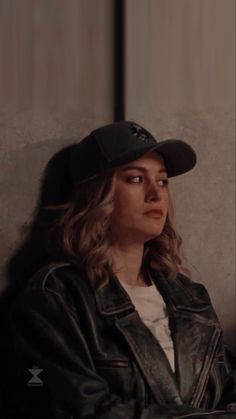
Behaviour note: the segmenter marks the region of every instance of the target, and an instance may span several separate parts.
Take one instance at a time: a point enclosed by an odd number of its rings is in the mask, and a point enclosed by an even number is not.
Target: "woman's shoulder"
[[[11,299],[9,309],[13,314],[23,313],[27,312],[27,317],[36,312],[44,315],[54,310],[65,310],[71,313],[77,317],[83,315],[84,307],[89,307],[94,305],[93,293],[91,292],[88,280],[76,266],[72,264],[64,262],[54,262],[45,265],[40,268],[14,296],[14,299]]]
[[[56,297],[68,299],[76,299],[80,295],[86,296],[86,295],[91,294],[89,281],[76,265],[62,261],[57,262],[46,263],[35,272],[20,291],[18,296],[29,294],[43,294],[47,295],[52,294]]]
[[[59,280],[60,283],[79,276],[79,272],[78,268],[74,265],[68,262],[63,261],[54,262],[48,263],[42,266],[33,274],[28,282],[27,287],[29,289],[39,289],[44,290],[49,289],[55,285]]]

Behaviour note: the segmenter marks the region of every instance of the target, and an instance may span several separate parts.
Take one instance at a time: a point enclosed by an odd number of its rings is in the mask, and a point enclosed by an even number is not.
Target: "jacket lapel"
[[[174,343],[175,357],[176,377],[182,400],[186,403],[190,403],[194,407],[199,407],[205,388],[210,367],[221,332],[219,328],[210,321],[204,321],[199,314],[193,313],[187,313],[178,311],[170,313],[170,326],[172,334],[172,338]]]
[[[141,320],[127,293],[116,278],[112,278],[107,285],[96,291],[95,297],[98,309],[100,313],[111,321],[111,317],[113,317],[114,326],[124,338],[136,361],[144,378],[149,386],[156,401],[161,404],[182,404],[175,378],[165,354],[159,343]]]
[[[162,405],[169,404],[181,405],[182,404],[175,380],[175,378],[165,354],[158,342],[141,320],[137,312],[135,311],[128,315],[117,319],[116,326],[125,339],[131,350],[132,351],[138,365],[151,390],[156,401]]]
[[[184,403],[188,403],[195,407],[199,407],[205,388],[210,368],[216,349],[218,341],[221,335],[221,330],[214,313],[207,293],[202,285],[188,280],[184,276],[180,275],[176,280],[168,280],[162,274],[158,274],[153,273],[154,282],[161,293],[166,303],[169,314],[169,325],[174,345],[175,357],[175,368],[176,378],[181,397]]]

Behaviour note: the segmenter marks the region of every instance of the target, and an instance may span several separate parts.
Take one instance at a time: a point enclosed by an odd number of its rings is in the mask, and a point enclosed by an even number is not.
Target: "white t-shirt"
[[[174,353],[173,342],[170,333],[168,322],[168,318],[165,303],[161,295],[157,289],[155,285],[147,286],[137,286],[129,285],[123,282],[121,283],[124,289],[125,289],[139,314],[142,320],[152,333],[158,341],[162,347],[168,359],[173,371],[175,370],[174,357]]]

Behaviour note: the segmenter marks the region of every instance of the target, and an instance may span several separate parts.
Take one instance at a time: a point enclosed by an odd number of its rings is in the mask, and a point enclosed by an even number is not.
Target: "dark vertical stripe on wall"
[[[114,9],[114,120],[116,121],[125,120],[125,53],[124,49],[125,45],[125,15],[124,0],[115,0]]]

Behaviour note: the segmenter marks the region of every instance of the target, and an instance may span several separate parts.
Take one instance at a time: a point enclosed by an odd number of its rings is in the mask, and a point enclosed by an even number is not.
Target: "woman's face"
[[[151,152],[144,155],[140,158],[132,162],[119,167],[116,173],[116,180],[114,200],[114,211],[111,218],[111,227],[112,237],[114,241],[145,242],[154,238],[161,234],[166,220],[169,203],[168,180],[163,158],[157,152]]]

